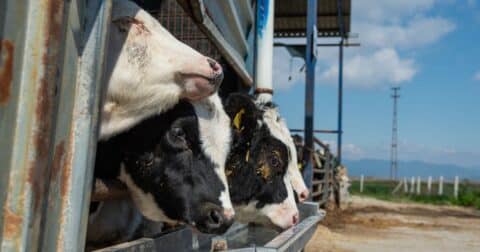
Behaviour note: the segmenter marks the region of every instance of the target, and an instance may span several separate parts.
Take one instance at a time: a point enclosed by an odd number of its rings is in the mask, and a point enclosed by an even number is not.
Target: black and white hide
[[[214,93],[218,88],[223,78],[223,69],[216,61],[201,54],[187,45],[179,41],[173,36],[153,17],[134,3],[127,0],[113,0],[106,66],[107,84],[104,88],[100,133],[100,139],[106,139],[130,128],[144,119],[170,109],[182,99],[193,101],[198,101]]]
[[[203,100],[194,102],[181,101],[172,108],[158,115],[148,118],[132,128],[109,139],[98,143],[95,170],[95,176],[104,179],[118,179],[126,184],[135,205],[146,218],[171,224],[184,223],[202,232],[220,234],[226,231],[233,221],[234,212],[231,201],[225,173],[225,161],[230,148],[231,137],[229,119],[224,110],[218,96],[215,94]],[[90,217],[101,216],[97,212]],[[94,228],[88,232],[97,232]],[[93,234],[89,237],[101,237]],[[90,224],[96,221],[91,219]]]
[[[251,222],[277,226],[283,229],[288,228],[297,223],[299,219],[299,214],[295,201],[292,187],[293,177],[290,171],[292,165],[296,170],[296,153],[287,128],[286,132],[281,128],[284,124],[272,104],[256,104],[252,97],[241,94],[231,94],[225,102],[225,109],[231,120],[233,138],[231,150],[227,160],[226,171],[232,200],[237,214],[236,219],[241,222]]]

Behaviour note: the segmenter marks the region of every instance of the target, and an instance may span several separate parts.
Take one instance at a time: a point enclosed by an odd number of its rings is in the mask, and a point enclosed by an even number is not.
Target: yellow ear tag
[[[242,108],[235,116],[233,122],[234,125],[237,130],[241,130],[241,123],[242,117],[245,112],[246,111]]]

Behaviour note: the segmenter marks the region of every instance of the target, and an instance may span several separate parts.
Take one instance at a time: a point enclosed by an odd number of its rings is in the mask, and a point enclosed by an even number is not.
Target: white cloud
[[[362,44],[366,47],[375,47],[379,48],[384,47],[396,47],[405,49],[414,48],[427,45],[434,43],[455,29],[455,24],[447,19],[437,17],[433,18],[422,17],[416,18],[403,25],[388,25],[370,22],[362,22],[358,23],[356,32],[360,33]]]
[[[410,16],[414,15],[418,13],[427,11],[431,9],[436,1],[432,0],[363,0],[361,1],[353,1],[353,5],[352,10],[354,17],[354,22],[360,19],[365,20],[369,20],[375,22],[382,22],[387,21],[393,23],[397,22],[401,22],[405,16]]]
[[[344,62],[344,78],[346,87],[363,88],[377,88],[394,85],[401,85],[412,80],[421,69],[415,58],[415,50],[436,43],[450,33],[455,30],[456,26],[454,22],[441,16],[433,16],[430,12],[436,4],[452,4],[442,0],[363,0],[353,2],[352,11],[352,32],[359,34],[360,47],[345,49]],[[287,89],[297,84],[304,84],[305,72],[299,73],[298,69],[303,65],[303,60],[295,59],[291,71],[289,65],[289,56],[286,50],[275,49],[274,84],[276,88]],[[330,83],[336,83],[338,78],[338,48],[319,48],[317,68],[317,78],[321,84]],[[288,81],[289,74],[293,78]]]
[[[391,48],[383,48],[366,55],[358,54],[347,60],[346,60],[344,68],[344,77],[346,86],[372,88],[380,85],[391,84],[395,84],[397,85],[409,81],[413,78],[417,71],[415,64],[413,59],[401,59],[396,51]],[[333,65],[319,76],[323,79],[330,82],[334,82],[338,75],[338,69],[337,65]]]
[[[473,79],[479,81],[480,81],[480,70],[478,71],[474,74],[474,75]]]

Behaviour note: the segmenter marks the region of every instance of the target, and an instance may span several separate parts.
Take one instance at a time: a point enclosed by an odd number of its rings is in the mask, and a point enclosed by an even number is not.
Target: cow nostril
[[[294,225],[298,223],[299,219],[299,214],[297,213],[294,215],[293,216],[292,222]]]
[[[303,202],[308,199],[309,193],[309,191],[307,190],[303,190],[305,191],[301,192],[300,197],[300,202]]]
[[[211,222],[212,226],[217,226],[221,224],[222,220],[221,214],[216,210],[212,210],[209,215],[210,219],[210,224]]]
[[[214,60],[209,58],[207,58],[207,60],[210,66],[213,70],[215,72],[217,72],[221,70],[221,68],[219,64]]]

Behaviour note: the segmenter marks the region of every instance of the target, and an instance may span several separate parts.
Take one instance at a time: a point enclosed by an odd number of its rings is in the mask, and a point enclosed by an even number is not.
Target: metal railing
[[[329,202],[329,199],[331,195],[335,194],[335,187],[334,172],[338,164],[337,160],[330,150],[329,145],[324,143],[317,138],[314,138],[314,143],[317,145],[312,156],[313,160],[313,171],[312,194],[312,198],[314,202],[318,202],[321,208],[326,208]]]
[[[1,3],[0,30],[0,85],[2,94],[0,101],[0,197],[1,216],[0,221],[0,251],[83,251],[84,245],[97,135],[97,125],[107,34],[111,5],[111,0],[66,1],[54,0],[8,0]]]

